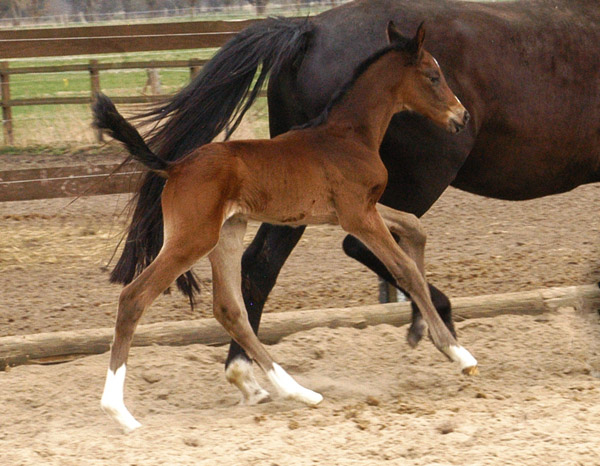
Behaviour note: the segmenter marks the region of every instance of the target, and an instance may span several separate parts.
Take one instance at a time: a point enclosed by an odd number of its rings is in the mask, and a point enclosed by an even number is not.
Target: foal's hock
[[[314,405],[323,400],[321,395],[301,386],[274,361],[255,335],[248,321],[241,291],[241,260],[247,219],[285,225],[336,224],[364,242],[385,265],[400,287],[406,290],[422,312],[436,347],[468,373],[475,371],[477,363],[467,350],[459,345],[443,323],[431,302],[424,274],[425,235],[416,216],[376,206],[387,182],[387,172],[377,152],[393,113],[405,110],[418,112],[450,132],[460,131],[468,121],[468,113],[448,87],[436,61],[423,48],[424,28],[420,26],[414,38],[406,39],[391,22],[386,29],[389,45],[372,56],[357,68],[352,79],[332,101],[321,116],[305,126],[270,140],[240,141],[207,144],[176,162],[169,162],[157,156],[134,128],[121,116],[108,98],[100,94],[94,107],[95,125],[126,145],[132,157],[167,179],[161,198],[164,221],[164,244],[156,259],[121,293],[114,338],[102,403],[104,410],[128,432],[140,426],[124,405],[123,392],[127,359],[134,330],[145,309],[178,277],[204,256],[208,256],[212,266],[215,316],[231,336],[264,371],[281,396]],[[241,389],[247,401],[260,402],[270,395],[256,383],[250,368],[237,365],[227,377]],[[397,244],[390,230],[401,238]]]

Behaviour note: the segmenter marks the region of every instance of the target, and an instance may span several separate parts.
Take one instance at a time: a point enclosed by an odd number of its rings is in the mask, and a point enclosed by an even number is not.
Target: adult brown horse
[[[165,159],[174,160],[212,139],[229,124],[234,128],[236,111],[241,115],[256,96],[256,88],[247,94],[257,69],[261,64],[257,85],[261,85],[270,71],[269,116],[272,135],[280,134],[317,116],[350,76],[355,66],[383,44],[384,38],[378,32],[391,17],[405,34],[413,30],[421,19],[427,18],[429,48],[438,59],[450,85],[473,116],[467,130],[453,138],[413,112],[401,112],[393,118],[379,151],[390,175],[381,203],[422,216],[449,185],[485,196],[514,200],[528,199],[561,192],[600,179],[600,88],[597,69],[600,62],[600,4],[590,0],[540,0],[488,3],[460,2],[445,0],[357,0],[305,21],[267,21],[242,32],[220,51],[191,84],[170,101],[145,115],[163,124],[149,143]],[[243,258],[244,298],[254,330],[258,329],[262,308],[282,266],[303,233],[303,228],[263,225]],[[164,180],[149,174],[140,193],[125,249],[111,277],[115,281],[127,283],[156,256],[162,242],[162,220],[157,205]],[[376,258],[353,237],[344,240],[344,250],[391,281],[389,273]],[[432,286],[432,298],[445,323],[452,329],[449,300]],[[424,330],[416,311],[408,342],[416,345]],[[192,275],[179,278],[179,284],[190,296],[195,289]],[[227,364],[244,354],[235,343],[231,347]]]
[[[322,396],[301,386],[274,361],[258,339],[248,321],[241,290],[241,262],[247,218],[285,225],[337,224],[366,243],[394,276],[395,283],[408,291],[423,313],[436,347],[450,359],[459,363],[463,372],[474,373],[477,363],[467,350],[460,346],[441,320],[430,299],[424,272],[425,235],[416,216],[376,205],[387,184],[387,172],[380,159],[379,148],[393,114],[408,109],[417,112],[452,134],[462,130],[470,118],[468,112],[448,87],[436,61],[423,47],[424,29],[420,26],[413,40],[403,37],[391,21],[381,33],[388,38],[388,46],[375,53],[360,65],[342,93],[329,104],[323,117],[308,127],[290,131],[269,140],[220,142],[202,146],[178,161],[169,162],[153,153],[139,134],[119,113],[107,96],[98,95],[94,107],[94,125],[124,143],[133,157],[167,180],[161,196],[161,205],[164,221],[164,243],[156,259],[121,293],[109,368],[101,405],[128,432],[140,426],[123,403],[123,390],[128,353],[136,326],[145,309],[182,273],[188,270],[201,257],[208,256],[212,266],[214,315],[234,339],[258,364],[283,396],[311,404],[320,403]],[[394,239],[390,231],[400,236],[400,246]],[[247,388],[243,379],[239,389]]]

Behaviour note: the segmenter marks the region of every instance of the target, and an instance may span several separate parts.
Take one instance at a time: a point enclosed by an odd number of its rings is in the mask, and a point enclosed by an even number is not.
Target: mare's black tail
[[[137,117],[143,121],[157,123],[154,130],[149,133],[148,145],[157,156],[169,162],[180,158],[194,149],[211,141],[225,129],[229,135],[236,128],[245,113],[257,97],[268,76],[277,74],[282,67],[289,63],[302,53],[309,39],[313,26],[309,21],[280,18],[268,18],[242,31],[218,51],[193,81],[170,100],[154,107]],[[164,179],[154,172],[147,172],[137,195],[136,204],[123,252],[111,274],[111,281],[125,284],[130,282],[156,257],[163,243],[162,216],[159,199],[164,185]],[[199,291],[198,283],[191,270],[177,279],[178,288],[189,297],[192,305],[195,292]]]

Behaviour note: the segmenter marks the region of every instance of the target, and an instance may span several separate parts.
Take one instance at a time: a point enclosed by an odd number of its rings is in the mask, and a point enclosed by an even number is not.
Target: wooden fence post
[[[201,69],[201,67],[200,62],[196,59],[190,59],[189,61],[190,77],[190,81],[191,81],[197,76]]]
[[[101,90],[100,85],[100,77],[98,67],[98,61],[94,59],[95,60],[90,60],[89,71],[90,71],[91,87],[91,96],[92,102],[95,102],[98,94]],[[96,136],[97,142],[103,142],[103,132],[99,128],[96,132]]]
[[[2,112],[2,125],[5,145],[14,145],[14,140],[12,116],[12,110],[10,106],[10,83],[9,62],[2,62],[0,65],[0,84],[1,90]]]

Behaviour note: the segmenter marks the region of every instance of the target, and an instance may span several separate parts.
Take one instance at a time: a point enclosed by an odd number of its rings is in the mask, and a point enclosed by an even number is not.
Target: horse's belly
[[[600,154],[597,147],[586,146],[581,143],[567,144],[561,141],[536,141],[536,144],[524,144],[522,139],[515,137],[480,141],[469,156],[452,184],[457,188],[483,196],[511,200],[522,200],[536,198],[568,191],[582,184],[598,181],[598,170]]]
[[[290,205],[275,203],[271,202],[259,211],[254,211],[246,210],[245,214],[249,219],[274,224],[294,226],[306,225],[329,224],[338,224],[337,214],[332,203],[325,201],[308,201]]]

